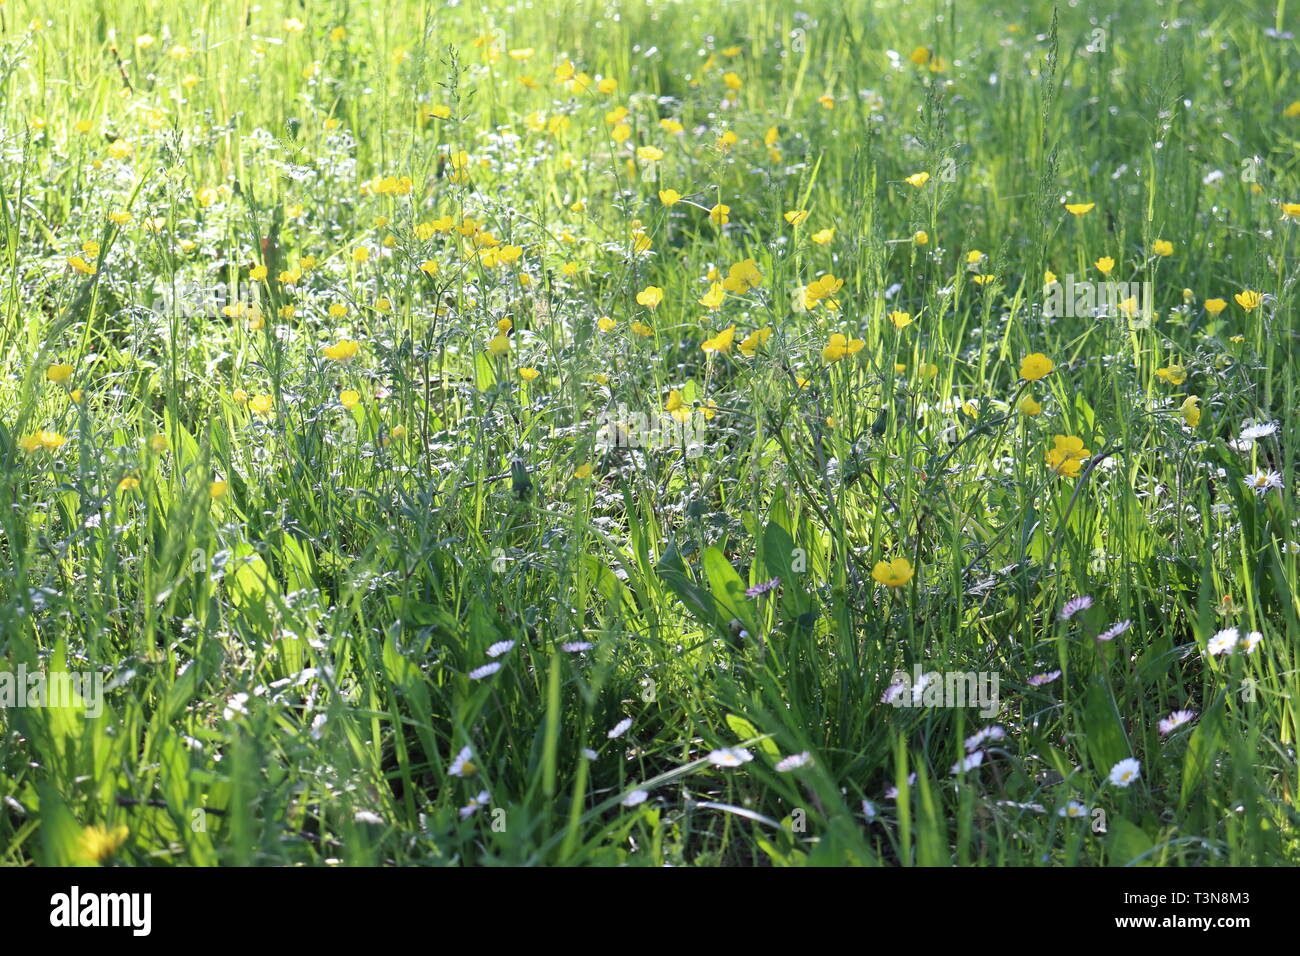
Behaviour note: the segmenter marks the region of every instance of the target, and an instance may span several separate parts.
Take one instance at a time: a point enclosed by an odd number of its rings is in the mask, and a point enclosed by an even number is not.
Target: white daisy
[[[1280,490],[1284,487],[1281,474],[1275,471],[1258,470],[1247,477],[1247,483],[1255,492],[1259,496],[1263,496],[1269,491],[1275,489]]]
[[[1067,805],[1058,809],[1058,815],[1062,817],[1073,818],[1087,817],[1089,813],[1089,808],[1084,804],[1078,801],[1070,800]]]
[[[500,670],[503,665],[499,662],[491,662],[475,669],[469,672],[468,677],[473,680],[481,680],[494,674]]]
[[[1277,432],[1279,427],[1279,422],[1275,420],[1264,423],[1249,422],[1243,423],[1243,428],[1239,437],[1242,441],[1254,442],[1264,438],[1269,437]]]
[[[877,816],[877,810],[873,803],[866,799],[862,799],[862,811],[865,818],[869,821],[874,820]]]
[[[641,789],[637,789],[628,793],[621,802],[622,806],[630,808],[638,805],[644,802],[648,797],[648,792]]]
[[[955,775],[977,768],[982,764],[984,756],[984,751],[978,750],[969,754],[962,760],[953,765],[950,772]]]
[[[1241,639],[1239,646],[1242,651],[1247,654],[1253,654],[1255,649],[1262,640],[1262,633],[1258,631],[1250,631],[1245,637]]]
[[[472,761],[473,755],[471,747],[465,746],[459,752],[457,756],[449,768],[448,773],[453,776],[460,777],[471,777],[477,772],[477,767]]]
[[[512,650],[517,643],[513,640],[504,640],[492,644],[487,650],[487,656],[494,658],[498,657]]]
[[[1043,686],[1053,682],[1059,678],[1062,672],[1058,669],[1030,677],[1027,682],[1029,686],[1036,687]]]
[[[1218,631],[1207,643],[1207,651],[1210,656],[1215,656],[1232,653],[1239,639],[1238,628],[1232,627]]]
[[[810,752],[805,751],[801,753],[788,756],[779,761],[775,766],[775,770],[782,773],[789,772],[804,767],[812,765],[813,761]]]
[[[1126,758],[1113,765],[1108,777],[1110,783],[1121,788],[1127,787],[1140,777],[1140,762],[1133,758]]]
[[[490,799],[488,790],[482,790],[476,797],[472,798],[468,804],[460,809],[459,813],[462,820],[466,819],[475,813],[483,806],[487,805]]]
[[[715,749],[709,754],[707,759],[716,766],[724,768],[734,768],[752,760],[754,756],[748,749],[741,747]]]
[[[1178,710],[1173,712],[1167,717],[1160,720],[1158,726],[1159,733],[1163,736],[1167,735],[1177,728],[1188,723],[1196,717],[1195,711],[1185,710]]]
[[[998,725],[993,725],[983,729],[965,740],[965,749],[971,753],[986,741],[998,741],[1004,739],[1006,735],[1004,728]]]
[[[612,729],[607,732],[607,738],[612,740],[624,734],[631,728],[633,721],[631,718],[624,718],[615,725]]]
[[[570,653],[578,653],[589,650],[594,644],[584,641],[576,641],[574,642],[568,642],[561,645],[561,650]]]
[[[1108,642],[1128,631],[1132,625],[1132,621],[1126,619],[1115,624],[1098,635],[1096,640],[1100,642]]]

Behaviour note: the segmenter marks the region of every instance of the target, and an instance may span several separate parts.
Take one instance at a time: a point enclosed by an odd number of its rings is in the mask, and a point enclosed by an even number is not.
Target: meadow
[[[1300,510],[1296,507],[1300,66],[1294,3],[1242,2],[1060,3],[869,0],[195,3],[6,0],[0,17],[0,865],[1208,866],[1300,864],[1296,738],[1300,704]]]

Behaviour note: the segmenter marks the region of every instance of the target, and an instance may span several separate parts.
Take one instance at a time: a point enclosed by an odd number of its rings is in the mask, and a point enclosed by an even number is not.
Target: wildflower
[[[809,214],[809,210],[789,210],[784,213],[783,218],[790,226],[797,226],[806,220]]]
[[[1060,678],[1062,671],[1058,669],[1033,676],[1026,681],[1028,685],[1034,687],[1039,687],[1051,683]]]
[[[1097,269],[1104,275],[1109,275],[1114,268],[1115,262],[1113,257],[1105,256],[1100,258],[1094,263]]]
[[[1163,257],[1172,255],[1174,248],[1172,242],[1161,239],[1154,242],[1152,248],[1152,252],[1156,255]]]
[[[460,819],[464,820],[475,814],[482,806],[486,806],[490,800],[490,796],[488,790],[482,790],[479,794],[470,800],[470,802],[459,810]]]
[[[1032,417],[1041,414],[1042,410],[1042,405],[1034,399],[1032,395],[1027,394],[1018,402],[1018,407],[1022,414]]]
[[[999,725],[992,725],[979,731],[965,740],[964,745],[968,753],[973,752],[982,744],[987,741],[999,741],[1005,739],[1006,733],[1004,728]]]
[[[532,381],[539,377],[540,373],[537,369],[530,367],[521,367],[517,370],[520,376],[524,381]]]
[[[1226,308],[1227,302],[1221,298],[1211,298],[1204,301],[1204,307],[1211,316],[1216,316]]]
[[[977,768],[982,764],[985,754],[981,749],[969,754],[952,766],[951,771],[952,775],[958,775]]]
[[[1063,477],[1075,477],[1080,473],[1081,461],[1090,454],[1089,450],[1083,447],[1082,439],[1072,436],[1063,436],[1057,435],[1055,439],[1055,446],[1046,453],[1048,468]]]
[[[1124,788],[1129,786],[1140,777],[1140,762],[1133,758],[1125,758],[1114,765],[1108,776],[1109,782],[1113,785]]]
[[[705,341],[702,346],[702,350],[706,352],[728,353],[732,346],[735,334],[735,325],[733,324]]]
[[[66,443],[67,439],[62,435],[53,431],[41,429],[20,439],[19,444],[24,451],[31,452],[41,449],[56,451]]]
[[[560,649],[567,653],[580,653],[589,650],[594,646],[591,642],[583,641],[574,641],[560,644]]]
[[[467,676],[472,680],[482,680],[498,672],[502,666],[500,662],[492,662],[474,669],[469,672]]]
[[[503,357],[509,353],[510,349],[510,342],[509,337],[502,333],[498,333],[489,341],[487,349],[489,353],[495,357]]]
[[[1196,717],[1196,712],[1189,710],[1176,710],[1166,717],[1161,719],[1158,724],[1158,731],[1161,736],[1166,736],[1174,730],[1188,723]]]
[[[900,311],[891,311],[888,315],[889,320],[894,324],[896,328],[901,329],[907,326],[913,321],[912,317],[909,313]]]
[[[1023,357],[1020,368],[1020,378],[1030,381],[1039,381],[1053,370],[1055,366],[1051,359],[1042,353],[1033,353]]]
[[[56,363],[48,366],[46,372],[46,379],[57,384],[64,384],[69,378],[74,370],[72,365]]]
[[[333,345],[324,347],[322,351],[325,358],[338,362],[349,362],[357,355],[359,348],[359,342],[344,339]]]
[[[835,230],[832,226],[818,231],[812,234],[811,238],[814,243],[821,245],[828,245],[833,239]]]
[[[79,847],[84,857],[96,863],[103,863],[112,857],[125,842],[129,834],[128,827],[121,825],[110,829],[97,825],[92,825],[84,828],[79,838]]]
[[[805,751],[800,753],[787,756],[777,762],[774,769],[778,772],[785,773],[813,765],[813,758],[809,751]]]
[[[448,770],[449,775],[464,778],[473,777],[479,770],[473,760],[473,752],[471,746],[464,746],[458,753]]]
[[[117,491],[128,491],[137,489],[140,483],[139,478],[132,476],[126,476],[120,480],[117,486]]]
[[[632,808],[637,806],[646,801],[649,795],[648,792],[642,789],[635,789],[627,794],[621,802],[621,805],[627,808]]]
[[[1115,624],[1096,636],[1097,642],[1108,642],[1125,633],[1131,628],[1132,624],[1131,620],[1126,619]]]
[[[1155,375],[1170,384],[1175,386],[1183,384],[1186,380],[1187,376],[1187,371],[1185,367],[1177,364],[1171,364],[1171,365],[1155,370]]]
[[[491,658],[499,657],[513,649],[516,645],[515,640],[502,640],[494,643],[488,647],[486,653]]]
[[[1245,290],[1234,295],[1235,301],[1248,313],[1259,307],[1264,299],[1260,293],[1249,290]]]
[[[929,173],[925,171],[921,171],[906,177],[905,182],[918,189],[924,186],[928,181],[930,177]]]
[[[228,492],[228,482],[225,480],[215,480],[209,483],[209,495],[212,500],[217,500],[223,497]]]
[[[1089,815],[1089,808],[1084,804],[1078,801],[1071,800],[1057,811],[1059,816],[1072,819],[1085,818]]]
[[[751,357],[756,353],[758,349],[765,345],[772,333],[771,327],[752,331],[739,345],[739,351],[747,357]]]
[[[1202,412],[1199,406],[1200,400],[1198,396],[1192,395],[1186,398],[1180,406],[1179,411],[1185,422],[1190,428],[1196,428],[1199,424]]]
[[[662,288],[652,286],[648,286],[636,295],[636,302],[641,305],[651,309],[655,308],[663,301],[663,292]]]
[[[747,588],[745,592],[746,596],[750,598],[758,597],[775,589],[780,586],[780,577],[775,577],[767,581]]]
[[[848,355],[854,354],[865,346],[863,340],[857,338],[850,340],[844,335],[840,333],[835,333],[830,336],[827,346],[822,351],[823,360],[827,362],[836,362]]]
[[[1231,627],[1218,631],[1207,643],[1207,653],[1211,656],[1218,656],[1232,653],[1238,643],[1239,637],[1238,628]]]
[[[612,740],[621,736],[629,730],[633,724],[632,718],[624,718],[615,725],[612,729],[607,732],[607,738]]]
[[[929,241],[929,235],[923,230],[919,230],[913,234],[912,241],[917,245],[926,245]]]
[[[358,391],[351,389],[346,389],[340,392],[339,400],[345,409],[350,410],[354,409],[360,402],[361,397]]]
[[[889,561],[884,560],[877,562],[873,568],[872,577],[879,583],[891,588],[901,588],[913,578],[915,571],[906,557],[899,557]]]
[[[1283,487],[1283,479],[1279,472],[1268,470],[1259,470],[1247,477],[1247,483],[1255,492],[1257,496],[1262,496],[1275,489],[1280,491]]]
[[[1085,595],[1081,595],[1073,598],[1066,602],[1062,609],[1060,616],[1062,620],[1068,620],[1078,613],[1091,607],[1093,603],[1092,597]]]
[[[1083,203],[1065,204],[1066,210],[1077,217],[1082,216],[1093,209],[1095,206],[1095,202]]]
[[[1253,654],[1257,646],[1262,640],[1262,633],[1258,631],[1250,631],[1241,640],[1238,645],[1241,650],[1248,655]]]
[[[661,202],[664,206],[671,206],[682,200],[682,194],[673,189],[667,189],[665,190],[660,190],[658,194]]]
[[[706,758],[715,766],[723,768],[733,768],[738,767],[752,760],[753,756],[749,750],[742,747],[731,747],[714,750]]]
[[[249,399],[248,404],[250,409],[255,413],[259,415],[266,416],[271,412],[273,405],[273,400],[270,395],[262,394]]]
[[[713,206],[709,212],[710,220],[716,225],[726,225],[729,221],[730,207],[724,204],[718,203]]]

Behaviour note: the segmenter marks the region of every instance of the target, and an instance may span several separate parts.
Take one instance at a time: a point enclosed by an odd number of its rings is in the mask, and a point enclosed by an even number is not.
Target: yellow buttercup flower
[[[827,346],[822,351],[823,360],[827,362],[836,362],[861,350],[865,344],[863,340],[855,338],[850,340],[843,333],[835,333],[830,336]]]
[[[925,171],[921,171],[908,176],[905,179],[906,182],[916,188],[921,188],[930,180],[930,174]]]
[[[1113,258],[1106,256],[1098,259],[1095,263],[1096,268],[1104,275],[1109,275],[1114,268],[1115,262]]]
[[[358,391],[351,389],[346,389],[340,392],[339,400],[345,409],[352,410],[360,403],[361,397]]]
[[[1054,369],[1054,362],[1043,353],[1032,353],[1023,358],[1020,367],[1020,378],[1030,381],[1041,380]]]
[[[913,319],[910,313],[899,311],[891,311],[888,315],[889,320],[893,323],[896,328],[901,329],[912,323]]]
[[[228,482],[225,480],[213,480],[209,486],[209,494],[211,499],[216,500],[224,496],[228,490]]]
[[[517,370],[520,376],[524,381],[532,381],[536,379],[540,376],[540,372],[536,368],[530,367],[521,367]]]
[[[1065,204],[1066,210],[1076,216],[1081,216],[1092,210],[1096,206],[1093,201],[1088,203],[1083,203]]]
[[[1175,386],[1183,384],[1186,380],[1187,376],[1187,370],[1182,365],[1172,364],[1171,365],[1161,368],[1155,370],[1155,375],[1170,384]]]
[[[682,199],[682,194],[673,189],[665,189],[658,192],[661,203],[665,206],[670,206],[675,204]]]
[[[662,288],[653,286],[648,286],[636,295],[636,302],[640,305],[652,309],[656,308],[663,300],[663,292]]]
[[[729,216],[731,209],[728,205],[717,203],[709,211],[710,220],[716,225],[723,225],[729,222]]]
[[[1179,411],[1188,427],[1195,428],[1199,425],[1202,412],[1200,406],[1200,400],[1198,396],[1190,395],[1181,403]]]
[[[359,342],[352,340],[343,339],[334,345],[324,347],[322,351],[326,359],[338,362],[350,362],[359,352]]]
[[[1227,304],[1225,300],[1221,298],[1211,298],[1205,300],[1204,307],[1210,315],[1217,315],[1225,309]]]
[[[60,363],[56,363],[47,366],[46,376],[47,380],[59,384],[65,384],[75,370],[72,365]]]
[[[728,353],[732,346],[735,334],[735,325],[733,324],[706,341],[702,346],[703,351],[707,352]]]
[[[266,394],[260,394],[248,400],[248,407],[255,413],[261,416],[268,416],[271,412],[273,408],[273,400],[271,396]]]
[[[913,577],[915,572],[909,561],[902,556],[888,561],[884,560],[877,562],[873,568],[872,577],[879,583],[891,588],[900,588],[906,585]]]
[[[1250,290],[1246,290],[1233,296],[1236,301],[1246,312],[1250,312],[1262,305],[1263,297],[1260,293]]]
[[[1160,239],[1154,242],[1152,248],[1152,252],[1156,255],[1163,257],[1171,256],[1174,250],[1173,243],[1167,240]]]
[[[1041,404],[1034,399],[1032,395],[1026,394],[1021,399],[1018,406],[1022,414],[1032,417],[1041,414],[1042,410]]]
[[[751,333],[742,341],[738,347],[740,352],[747,357],[751,357],[757,352],[759,348],[763,347],[772,334],[772,328],[765,328],[756,330]]]
[[[791,210],[784,213],[783,217],[788,224],[792,226],[797,226],[806,220],[809,214],[808,210]]]

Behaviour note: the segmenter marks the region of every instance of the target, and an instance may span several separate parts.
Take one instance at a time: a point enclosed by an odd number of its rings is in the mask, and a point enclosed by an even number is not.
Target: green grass
[[[1296,483],[1296,224],[1281,205],[1300,201],[1298,46],[1286,2],[1086,5],[829,2],[480,4],[172,4],[7,2],[0,13],[0,669],[103,674],[103,714],[47,706],[0,709],[0,864],[1295,865],[1300,533]],[[1148,314],[1047,317],[1043,273],[1099,281],[1098,258],[1114,259],[1111,281],[1152,283]],[[1000,709],[882,704],[897,670],[997,674]],[[606,416],[661,415],[679,400],[704,446],[603,447]],[[763,279],[708,310],[709,274],[750,258]],[[1209,640],[1228,627],[1263,635],[1253,653],[1209,654]],[[468,217],[518,259],[493,265],[458,228]],[[1089,454],[1057,474],[1046,464],[1056,436],[1079,437]],[[966,738],[996,724],[979,766],[954,775]],[[902,557],[915,573],[898,588],[877,583],[877,563]],[[844,286],[809,309],[804,288],[829,272]],[[1038,352],[1055,365],[1041,381],[1022,380],[1021,359]],[[1132,756],[1142,771],[1129,787],[1107,782],[1113,765]],[[834,332],[862,346],[836,362],[822,356]],[[741,745],[753,759],[716,767],[710,753]],[[1238,441],[1248,421],[1280,423],[1252,444]],[[1198,716],[1165,735],[1157,722],[1181,708]],[[1280,472],[1282,489],[1252,491],[1258,470]],[[360,343],[350,362],[322,351],[341,340]],[[728,352],[700,347],[734,324]],[[1132,628],[1107,643],[1093,636],[1124,619]],[[1093,606],[1066,620],[1063,605],[1081,594]],[[762,328],[771,336],[748,356],[740,342]],[[780,758],[807,752],[806,766],[778,772]],[[589,83],[556,81],[568,61]],[[474,773],[450,772],[468,746]]]

